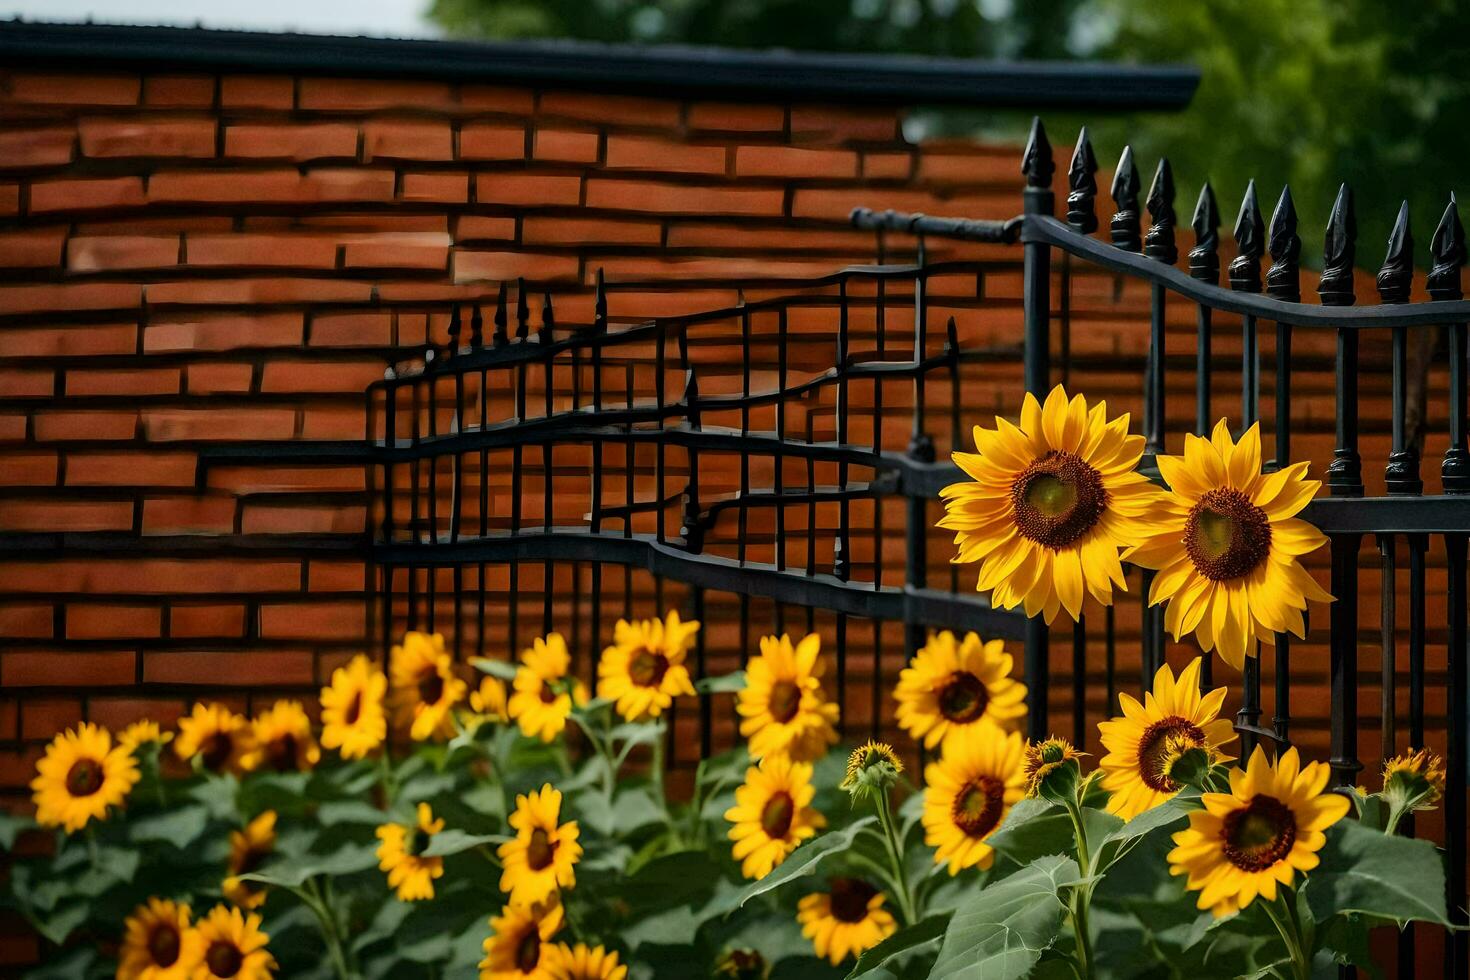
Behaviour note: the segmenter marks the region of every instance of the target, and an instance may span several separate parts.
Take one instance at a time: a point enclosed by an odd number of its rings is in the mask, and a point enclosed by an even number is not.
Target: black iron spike
[[[1220,221],[1216,199],[1210,184],[1206,182],[1202,187],[1191,222],[1196,244],[1188,253],[1189,272],[1193,278],[1212,283],[1218,283],[1220,268],[1218,252],[1219,240],[1218,232]]]
[[[1265,277],[1266,292],[1275,298],[1295,302],[1300,302],[1300,276],[1299,263],[1302,243],[1297,233],[1298,218],[1289,186],[1284,186],[1271,218],[1268,236],[1268,248],[1272,263]]]
[[[948,319],[946,325],[946,337],[945,348],[947,353],[953,354],[959,351],[959,342],[957,332],[957,326],[955,317],[951,315]]]
[[[448,329],[449,343],[449,349],[451,356],[459,350],[459,340],[462,329],[460,306],[456,303],[452,308]]]
[[[1067,202],[1067,220],[1073,229],[1084,234],[1090,234],[1098,228],[1098,220],[1095,208],[1097,185],[1095,177],[1098,167],[1086,126],[1080,130],[1068,171],[1069,187]]]
[[[516,334],[517,338],[523,340],[527,338],[529,330],[530,309],[526,291],[526,285],[524,277],[517,277],[517,327]]]
[[[1259,292],[1262,286],[1259,265],[1263,252],[1264,224],[1261,217],[1254,180],[1250,180],[1246,190],[1233,232],[1238,254],[1228,267],[1228,276],[1232,289],[1248,292]]]
[[[1038,116],[1034,118],[1022,158],[1021,171],[1026,178],[1027,187],[1049,188],[1055,169],[1053,151],[1046,134],[1042,119]]]
[[[1404,303],[1408,301],[1412,287],[1414,246],[1410,223],[1409,205],[1406,199],[1402,202],[1389,238],[1385,258],[1376,278],[1376,285],[1383,303]]]
[[[694,369],[690,368],[685,371],[685,383],[683,399],[688,415],[691,427],[697,430],[700,428],[699,417],[699,411],[696,404],[699,398],[697,379]]]
[[[1431,299],[1438,301],[1451,301],[1463,298],[1461,283],[1461,271],[1466,261],[1465,231],[1458,213],[1456,196],[1452,193],[1448,203],[1431,241],[1431,268],[1426,279],[1426,286]]]
[[[508,341],[507,327],[508,321],[508,284],[502,280],[499,287],[496,309],[493,318],[494,328],[492,342],[495,347],[504,346]]]
[[[1146,204],[1151,222],[1144,241],[1143,250],[1145,255],[1171,265],[1177,260],[1178,254],[1175,238],[1177,219],[1174,203],[1176,193],[1171,167],[1167,159],[1161,157],[1148,193]]]
[[[1125,146],[1116,169],[1111,188],[1111,195],[1117,209],[1111,220],[1110,229],[1112,243],[1116,246],[1132,252],[1139,252],[1142,246],[1141,231],[1141,217],[1138,199],[1140,187],[1140,177],[1133,160],[1131,146]]]
[[[1356,223],[1353,195],[1350,187],[1345,182],[1340,188],[1330,215],[1324,239],[1323,269],[1318,287],[1318,293],[1324,305],[1351,305],[1355,301],[1354,278]]]
[[[606,295],[604,270],[599,268],[596,275],[594,305],[594,326],[599,333],[605,333],[607,329],[608,308]]]
[[[539,336],[542,343],[551,343],[554,339],[555,317],[551,292],[547,290],[543,294],[542,323]]]
[[[483,345],[483,316],[481,304],[476,303],[471,314],[471,321],[470,348],[479,350]]]

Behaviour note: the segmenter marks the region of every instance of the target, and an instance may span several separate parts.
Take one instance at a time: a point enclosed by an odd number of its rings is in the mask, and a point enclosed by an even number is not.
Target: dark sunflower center
[[[788,793],[778,792],[767,801],[762,810],[760,820],[762,828],[770,839],[783,839],[789,831],[795,815],[794,801]]]
[[[1053,450],[1032,462],[1014,481],[1011,492],[1015,526],[1021,535],[1045,547],[1058,550],[1077,540],[1097,523],[1107,505],[1107,494],[1098,471],[1073,453]]]
[[[980,776],[965,785],[956,796],[952,808],[952,820],[967,835],[974,838],[983,838],[999,824],[1002,814],[1004,798],[1004,786],[1002,782],[987,776]]]
[[[961,724],[972,722],[984,715],[988,702],[988,693],[983,683],[973,674],[963,671],[955,671],[948,679],[938,693],[938,706],[941,713],[947,720]]]
[[[277,771],[282,772],[293,770],[296,766],[298,747],[298,740],[294,734],[287,733],[271,740],[268,744],[266,752],[269,765]]]
[[[1286,857],[1295,842],[1297,830],[1295,818],[1289,807],[1274,797],[1256,794],[1247,806],[1232,812],[1224,818],[1221,835],[1225,856],[1240,869],[1250,872],[1265,870]]]
[[[179,930],[172,923],[163,923],[156,926],[149,935],[147,947],[152,964],[162,968],[170,967],[178,960],[181,944]]]
[[[354,694],[344,713],[344,723],[350,726],[356,724],[360,718],[362,707],[362,692],[359,691]]]
[[[431,670],[420,677],[417,687],[420,701],[425,704],[437,704],[443,695],[444,687],[444,681],[437,670]]]
[[[252,846],[243,852],[234,869],[235,875],[244,875],[258,870],[268,855],[267,851]]]
[[[73,763],[66,775],[65,783],[68,793],[74,797],[88,797],[99,791],[104,783],[104,773],[101,764],[95,760],[83,758]]]
[[[1269,517],[1239,490],[1221,488],[1206,492],[1190,511],[1185,525],[1184,542],[1186,552],[1199,573],[1212,581],[1230,580],[1248,574],[1269,555],[1271,540],[1271,531]]]
[[[642,650],[629,662],[629,676],[634,684],[644,687],[657,687],[662,681],[669,667],[669,662],[664,655],[647,650]]]
[[[556,845],[550,841],[548,833],[544,829],[537,828],[532,834],[527,849],[527,863],[532,870],[540,871],[551,865],[556,851]]]
[[[211,944],[205,955],[205,962],[211,972],[217,977],[225,978],[234,977],[241,969],[244,959],[242,953],[233,943],[226,941],[216,941]]]
[[[868,903],[878,891],[865,881],[855,878],[835,878],[831,880],[830,909],[834,918],[843,923],[857,923],[866,918],[868,911]]]
[[[233,754],[233,740],[230,734],[223,732],[214,732],[201,741],[200,751],[201,759],[204,767],[212,771],[218,771],[224,767]]]
[[[540,689],[539,696],[542,703],[547,704],[551,704],[555,702],[557,695],[552,685],[547,682],[543,681]]]
[[[535,925],[530,925],[522,936],[516,945],[515,960],[517,969],[524,973],[531,973],[539,964],[541,943],[539,933]]]
[[[788,680],[781,680],[772,685],[768,698],[768,709],[771,715],[777,722],[784,723],[790,722],[797,714],[801,700],[801,692],[796,683]]]
[[[1150,788],[1160,793],[1174,793],[1180,788],[1170,777],[1165,769],[1167,745],[1171,737],[1184,737],[1200,747],[1205,744],[1205,734],[1200,727],[1178,716],[1171,716],[1150,724],[1140,737],[1138,749],[1140,779]]]
[[[431,835],[421,827],[415,827],[405,836],[404,847],[405,853],[411,856],[419,856],[428,847]]]

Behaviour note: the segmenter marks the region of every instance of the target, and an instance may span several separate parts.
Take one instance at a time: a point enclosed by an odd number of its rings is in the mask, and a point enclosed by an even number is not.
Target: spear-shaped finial
[[[1055,169],[1052,148],[1041,119],[1038,115],[1034,119],[1023,154],[1021,170],[1026,179],[1027,186],[1037,188],[1049,188]]]
[[[1317,289],[1323,305],[1351,305],[1355,300],[1353,274],[1355,259],[1356,219],[1351,188],[1345,182],[1341,186],[1330,215],[1324,238],[1323,261],[1325,265]]]
[[[1453,192],[1431,241],[1431,267],[1426,280],[1427,291],[1433,300],[1457,300],[1462,299],[1461,272],[1466,260],[1465,232],[1458,213],[1456,197]]]
[[[452,308],[448,329],[450,355],[456,354],[459,349],[459,340],[462,329],[460,306],[456,303]]]
[[[1264,225],[1261,217],[1254,180],[1250,180],[1246,190],[1233,232],[1237,247],[1237,257],[1229,264],[1228,275],[1232,289],[1249,292],[1259,292],[1261,288],[1259,262],[1263,253]]]
[[[1174,207],[1175,189],[1171,166],[1166,158],[1160,158],[1146,201],[1151,221],[1144,243],[1144,254],[1167,264],[1173,264],[1178,256],[1175,240],[1175,229],[1177,218]]]
[[[1098,220],[1095,209],[1097,186],[1095,176],[1098,166],[1086,126],[1080,130],[1068,172],[1069,191],[1067,201],[1067,220],[1073,229],[1084,234],[1089,234],[1098,228]]]
[[[529,327],[530,309],[526,291],[526,285],[524,277],[517,277],[517,325],[516,334],[517,338],[523,340],[527,338]]]
[[[494,329],[492,342],[495,347],[504,346],[508,341],[507,327],[508,323],[508,284],[503,280],[499,286],[497,303],[493,318]]]
[[[1220,268],[1218,252],[1219,240],[1218,230],[1220,221],[1216,199],[1210,184],[1206,182],[1202,187],[1191,222],[1196,242],[1188,254],[1189,272],[1193,278],[1212,283],[1218,283]]]
[[[959,342],[957,332],[957,327],[955,317],[951,315],[947,318],[945,348],[947,353],[954,354],[959,351]]]
[[[699,393],[696,372],[691,368],[686,370],[683,400],[691,428],[696,430],[700,429],[698,401]]]
[[[481,304],[476,303],[473,308],[471,316],[470,348],[479,350],[483,345],[483,316]]]
[[[1268,237],[1268,248],[1272,263],[1265,280],[1267,294],[1286,301],[1300,302],[1300,280],[1299,263],[1302,243],[1297,233],[1298,219],[1289,187],[1285,185],[1271,216]]]
[[[606,333],[608,312],[605,284],[604,270],[599,268],[596,275],[594,303],[594,328],[599,333]]]
[[[1414,269],[1413,240],[1410,225],[1409,205],[1406,199],[1401,205],[1389,238],[1385,259],[1375,279],[1382,303],[1404,303],[1409,300]]]
[[[1111,238],[1114,245],[1129,251],[1138,252],[1141,248],[1141,219],[1138,200],[1140,185],[1140,177],[1133,160],[1131,146],[1125,146],[1116,169],[1111,188],[1111,194],[1117,210],[1111,220],[1110,227]]]
[[[540,343],[551,343],[554,338],[555,318],[551,291],[547,290],[543,294],[542,323],[539,333]]]

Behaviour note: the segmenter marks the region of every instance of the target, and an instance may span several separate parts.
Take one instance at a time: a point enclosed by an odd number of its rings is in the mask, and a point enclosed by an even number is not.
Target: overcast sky
[[[422,15],[430,0],[0,0],[0,20],[21,16],[28,20],[81,21],[89,17],[98,22],[140,24],[177,24],[224,28],[397,36],[433,36],[436,32]]]

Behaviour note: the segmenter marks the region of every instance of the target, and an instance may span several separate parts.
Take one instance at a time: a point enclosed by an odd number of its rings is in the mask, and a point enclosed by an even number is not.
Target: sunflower
[[[625,980],[628,972],[628,966],[621,964],[617,953],[599,946],[590,948],[579,942],[575,947],[561,944],[546,949],[546,968],[551,980]]]
[[[232,831],[230,837],[229,873],[222,885],[222,891],[226,899],[242,909],[251,910],[257,908],[265,901],[266,890],[259,884],[241,881],[239,876],[253,872],[274,852],[276,839],[275,829],[277,817],[276,812],[268,809],[249,822],[242,831]]]
[[[387,873],[389,886],[396,889],[397,897],[402,901],[414,901],[434,898],[433,881],[443,875],[443,858],[421,856],[433,836],[444,829],[444,819],[434,819],[429,803],[420,802],[417,807],[417,823],[413,826],[390,823],[377,827],[375,834],[381,840],[376,852],[381,870]]]
[[[1040,796],[1044,784],[1052,774],[1086,754],[1079,752],[1065,739],[1053,736],[1038,743],[1026,745],[1023,758],[1023,773],[1027,797]],[[1055,779],[1047,792],[1054,793],[1059,789]],[[1075,786],[1075,780],[1070,784]]]
[[[575,883],[574,866],[583,852],[578,840],[579,828],[575,821],[558,824],[563,794],[547,783],[539,791],[517,796],[515,810],[507,819],[517,836],[499,846],[498,853],[504,868],[499,887],[509,894],[509,901],[516,905],[527,905],[543,901],[559,889],[571,889]]]
[[[210,980],[214,978],[235,978],[239,980],[268,980],[276,967],[276,961],[266,948],[269,936],[260,930],[261,918],[256,914],[245,915],[238,909],[218,904],[197,926],[203,951],[201,964],[195,969],[194,980]]]
[[[811,781],[813,769],[810,764],[795,762],[783,755],[769,755],[747,770],[744,784],[735,790],[736,805],[725,812],[724,818],[733,824],[727,835],[734,843],[732,852],[746,878],[760,879],[784,861],[788,854],[825,824],[824,816],[810,806],[815,794]]]
[[[1169,767],[1185,747],[1202,748],[1213,763],[1230,759],[1220,753],[1220,747],[1236,739],[1231,721],[1218,717],[1227,691],[1223,686],[1203,695],[1198,691],[1202,660],[1196,656],[1176,678],[1166,663],[1155,674],[1152,692],[1146,692],[1143,704],[1125,692],[1118,695],[1123,715],[1097,724],[1105,754],[1099,764],[1102,788],[1111,793],[1107,810],[1127,820],[1172,798],[1182,787],[1169,777]]]
[[[557,956],[549,942],[563,925],[563,911],[559,901],[554,898],[548,905],[524,906],[506,905],[499,915],[490,919],[491,935],[482,943],[486,955],[479,965],[481,980],[554,980],[550,969]]]
[[[117,735],[117,743],[135,753],[144,744],[155,743],[161,746],[173,740],[173,732],[165,732],[157,722],[145,718],[131,723]]]
[[[154,897],[141,905],[125,920],[124,935],[119,951],[118,980],[189,980],[202,960],[203,950],[201,937],[191,926],[191,913],[189,905]]]
[[[1273,765],[1258,745],[1245,768],[1230,771],[1230,793],[1207,793],[1202,797],[1203,809],[1189,813],[1189,827],[1172,835],[1176,846],[1168,855],[1171,875],[1187,875],[1186,888],[1200,892],[1196,906],[1221,918],[1246,907],[1259,895],[1269,902],[1275,900],[1278,884],[1291,887],[1296,871],[1307,872],[1316,867],[1326,838],[1323,832],[1347,814],[1350,804],[1345,796],[1323,792],[1330,775],[1327,764],[1311,763],[1302,768],[1296,748],[1287,749]]]
[[[1417,808],[1427,808],[1443,796],[1445,787],[1446,775],[1444,760],[1426,747],[1391,758],[1385,763],[1382,773],[1384,793],[1399,789],[1407,790],[1409,794],[1419,797]]]
[[[785,755],[799,762],[813,762],[839,740],[834,726],[838,716],[838,706],[827,702],[821,689],[821,677],[825,670],[825,662],[820,656],[820,636],[814,633],[806,636],[794,647],[788,635],[763,637],[760,641],[760,654],[749,661],[746,668],[746,683],[738,695],[737,710],[741,717],[740,734],[749,739],[750,757],[758,760],[768,755]]]
[[[241,759],[241,767],[248,772],[264,767],[277,772],[303,771],[313,768],[320,758],[320,750],[313,734],[310,720],[299,701],[291,700],[279,700],[271,708],[257,716],[252,722],[252,747]]]
[[[467,685],[455,675],[450,654],[445,650],[443,635],[409,631],[401,644],[392,647],[390,665],[394,726],[408,729],[413,740],[445,739],[453,736],[455,729],[452,709],[465,696]]]
[[[472,691],[469,696],[471,719],[475,725],[488,723],[507,724],[510,720],[508,709],[508,695],[505,683],[495,676],[485,675],[481,680],[478,688]]]
[[[896,783],[904,768],[902,762],[889,744],[870,740],[857,748],[849,755],[844,775],[839,788],[847,791],[856,799],[883,794]]]
[[[121,807],[140,776],[135,758],[127,747],[113,744],[108,730],[92,723],[82,723],[55,736],[37,765],[37,775],[31,782],[37,823],[45,827],[61,826],[68,834],[81,829],[90,821],[107,819],[109,806]]]
[[[1006,733],[991,724],[950,746],[941,759],[926,766],[922,820],[927,845],[936,848],[935,863],[947,863],[950,875],[975,865],[988,870],[993,859],[993,849],[984,841],[1001,823],[1011,806],[1025,796],[1026,779],[1023,763],[1026,744],[1019,733]]]
[[[335,669],[329,686],[323,688],[320,695],[322,729],[321,746],[338,750],[344,759],[360,759],[377,749],[387,736],[384,704],[387,682],[385,675],[364,655],[356,655],[346,666]]]
[[[1105,401],[1089,407],[1081,395],[1069,399],[1060,384],[1049,393],[1043,407],[1030,392],[1025,395],[1019,427],[997,416],[995,430],[973,427],[976,454],[954,452],[953,460],[972,480],[941,489],[947,512],[937,526],[955,531],[956,563],[982,562],[976,588],[991,591],[994,604],[1007,610],[1020,605],[1029,617],[1041,613],[1049,624],[1063,608],[1072,619],[1079,618],[1088,595],[1103,606],[1112,605],[1114,587],[1127,591],[1118,552],[1142,536],[1150,507],[1158,492],[1136,469],[1143,451],[1144,438],[1128,434],[1129,415],[1107,420]]]
[[[876,945],[897,929],[893,915],[883,908],[884,895],[864,880],[853,878],[832,878],[829,892],[810,893],[799,900],[797,919],[801,925],[803,935],[812,940],[816,955],[827,958],[834,967],[849,955],[855,956]]]
[[[523,650],[521,656],[522,665],[517,669],[508,706],[509,713],[526,737],[551,742],[563,731],[574,704],[580,705],[586,701],[586,688],[580,681],[568,678],[570,656],[564,638],[554,631],[543,638],[536,638],[531,648]]]
[[[1150,605],[1166,603],[1165,625],[1175,640],[1192,632],[1205,653],[1215,649],[1226,662],[1240,670],[1247,655],[1255,655],[1254,639],[1273,645],[1276,632],[1304,636],[1303,612],[1311,601],[1333,601],[1298,561],[1328,541],[1313,525],[1295,517],[1320,489],[1320,481],[1305,479],[1309,464],[1304,461],[1269,474],[1262,474],[1259,426],[1254,424],[1236,444],[1222,418],[1209,439],[1186,434],[1184,456],[1158,456],[1159,470],[1172,492],[1159,498],[1127,559],[1158,571],[1149,597]]]
[[[251,726],[248,719],[217,703],[205,704],[195,703],[190,715],[179,720],[179,737],[173,742],[175,752],[180,759],[189,760],[198,757],[203,768],[212,772],[240,771],[243,758],[252,750]]]
[[[614,701],[616,709],[626,721],[640,721],[659,717],[676,696],[696,694],[685,661],[690,641],[700,628],[699,621],[681,622],[677,611],[669,611],[666,621],[652,619],[630,622],[619,619],[615,626],[614,643],[604,650],[598,666],[597,697]]]
[[[1012,679],[1013,659],[1001,640],[983,641],[972,631],[961,640],[948,630],[931,634],[927,643],[901,673],[894,696],[898,702],[896,720],[910,735],[931,750],[954,738],[962,738],[986,720],[1008,730],[1017,730],[1027,714],[1027,686]]]

